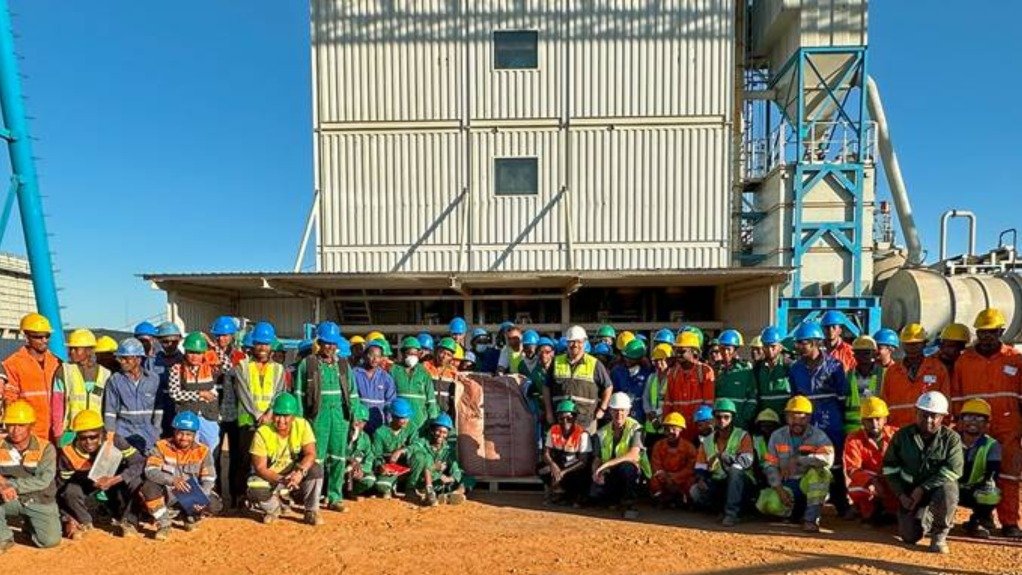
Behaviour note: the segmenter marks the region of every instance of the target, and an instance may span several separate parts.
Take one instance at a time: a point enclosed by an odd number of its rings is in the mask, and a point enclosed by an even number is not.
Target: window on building
[[[494,31],[493,35],[494,49],[494,68],[499,70],[504,69],[538,69],[538,31],[532,30],[524,30],[522,31]]]
[[[494,160],[494,195],[538,195],[538,158],[499,158]]]

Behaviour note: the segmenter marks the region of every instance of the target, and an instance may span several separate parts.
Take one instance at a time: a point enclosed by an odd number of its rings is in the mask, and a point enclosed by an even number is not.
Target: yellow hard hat
[[[386,340],[384,334],[378,331],[372,331],[364,338],[368,341],[379,340]]]
[[[915,323],[911,323],[904,326],[900,332],[899,337],[902,344],[907,343],[921,343],[927,340],[928,335],[922,325]]]
[[[873,338],[867,335],[856,337],[852,345],[853,351],[867,350],[870,351],[877,351],[877,343]]]
[[[749,348],[762,348],[763,344],[762,339],[760,335],[755,335],[751,340],[749,344]]]
[[[984,415],[989,419],[992,414],[992,410],[990,404],[986,401],[980,398],[974,398],[966,401],[961,410],[961,414],[973,414]]]
[[[884,417],[889,417],[889,412],[888,407],[885,401],[875,396],[871,396],[864,399],[860,405],[860,418],[864,419]]]
[[[31,424],[36,421],[36,416],[34,408],[26,400],[17,400],[7,406],[4,413],[3,422],[6,425],[20,425]]]
[[[97,343],[97,340],[95,336],[90,330],[84,329],[76,329],[70,333],[67,342],[67,347],[96,347]]]
[[[677,335],[675,342],[675,347],[686,348],[700,349],[701,347],[699,338],[697,334],[690,332],[682,332]]]
[[[940,339],[946,341],[957,341],[965,343],[969,343],[971,340],[971,333],[969,327],[963,324],[957,323],[952,323],[945,327],[940,334]]]
[[[670,344],[662,343],[655,346],[651,354],[651,360],[665,360],[669,358],[673,355],[673,349]]]
[[[21,318],[20,324],[20,330],[23,332],[52,333],[52,328],[48,319],[44,316],[38,313],[30,313]]]
[[[769,422],[780,423],[780,418],[778,414],[773,409],[767,408],[759,413],[755,418],[755,422]]]
[[[686,427],[686,422],[684,416],[677,412],[673,412],[668,414],[662,422],[662,426],[670,426],[677,427],[683,429]]]
[[[118,346],[117,341],[113,338],[109,336],[101,336],[96,340],[95,351],[96,353],[115,352]]]
[[[978,330],[986,330],[1001,329],[1005,327],[1007,322],[1002,312],[996,308],[987,308],[980,312],[975,319],[973,327]]]
[[[624,347],[630,342],[635,339],[634,333],[630,331],[624,331],[617,335],[615,342],[615,346],[618,351],[623,351]]]
[[[456,344],[456,348],[453,355],[454,359],[459,360],[463,360],[465,356],[465,350],[460,344]]]
[[[357,335],[350,337],[349,344],[354,345],[364,344],[366,343],[366,339],[361,336]]]
[[[804,396],[799,395],[793,397],[786,402],[785,410],[786,412],[810,414],[813,414],[813,406],[809,399]]]
[[[71,431],[78,432],[99,429],[104,427],[104,422],[102,416],[97,412],[93,410],[84,410],[75,415],[71,423]]]

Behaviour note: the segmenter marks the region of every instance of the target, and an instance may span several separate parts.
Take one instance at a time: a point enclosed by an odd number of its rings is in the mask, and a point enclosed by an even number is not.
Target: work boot
[[[737,518],[732,515],[725,515],[722,521],[722,525],[726,527],[734,527],[737,523]]]
[[[81,524],[72,519],[64,523],[64,534],[68,539],[77,541],[82,539],[88,531],[92,528],[92,524]]]
[[[455,492],[448,495],[447,502],[450,505],[460,505],[466,501],[466,496],[462,493]]]
[[[849,507],[842,515],[842,519],[848,521],[854,521],[859,519],[860,517],[858,510],[854,507]]]
[[[968,536],[979,539],[988,539],[992,536],[990,530],[978,522],[970,521],[963,525]]]
[[[638,509],[633,505],[627,505],[622,515],[624,519],[633,520],[638,519],[639,515]]]
[[[948,545],[944,537],[933,537],[930,546],[928,547],[928,551],[933,553],[944,554],[949,554],[950,550]]]
[[[196,518],[192,516],[187,516],[184,521],[184,531],[191,532],[197,529],[198,523]]]
[[[1022,539],[1022,529],[1019,528],[1018,525],[1003,525],[1002,528],[1002,537],[1014,539]]]
[[[439,502],[437,496],[434,492],[430,491],[425,495],[425,505],[431,507],[438,505]]]
[[[275,522],[279,519],[280,515],[280,510],[279,509],[264,513],[262,520],[262,524],[271,524]]]
[[[120,526],[119,531],[120,537],[125,538],[136,538],[140,536],[140,534],[135,526],[132,522],[128,521],[123,521]]]
[[[154,536],[154,539],[158,541],[164,541],[168,540],[171,532],[171,526],[169,522],[164,524],[160,524],[157,531]]]
[[[9,539],[0,541],[0,554],[2,554],[11,548],[15,545],[13,539]]]
[[[802,531],[808,533],[820,533],[820,528],[818,523],[814,521],[805,521],[803,524]]]
[[[332,511],[342,513],[347,512],[348,510],[342,500],[334,501],[328,504],[327,508]]]
[[[390,499],[394,496],[392,490],[387,490],[381,494],[381,497],[386,500],[386,499]]]
[[[304,515],[303,522],[308,525],[315,526],[319,526],[324,524],[324,521],[318,512],[319,511],[306,511]]]

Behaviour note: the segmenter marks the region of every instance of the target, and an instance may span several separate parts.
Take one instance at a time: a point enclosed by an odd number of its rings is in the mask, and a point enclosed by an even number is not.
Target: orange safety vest
[[[31,355],[26,347],[22,347],[2,362],[3,370],[7,380],[4,390],[4,400],[7,405],[19,399],[24,399],[34,408],[37,423],[33,426],[33,435],[40,439],[47,440],[51,437],[51,412],[50,405],[52,394],[52,384],[55,372],[60,368],[61,362],[55,355],[47,351],[41,364]]]

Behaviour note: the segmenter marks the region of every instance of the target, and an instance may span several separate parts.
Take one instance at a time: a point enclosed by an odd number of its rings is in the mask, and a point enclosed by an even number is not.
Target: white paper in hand
[[[100,478],[114,476],[123,458],[121,451],[115,447],[112,441],[104,441],[89,473],[88,478],[94,481]]]

